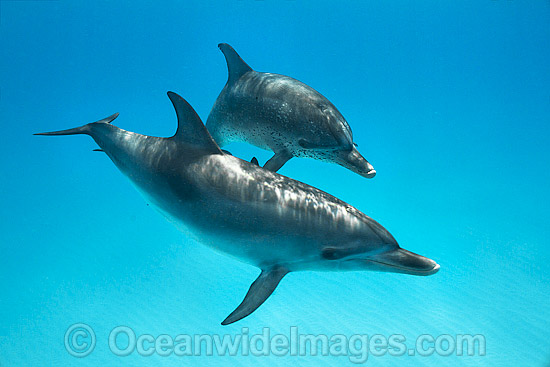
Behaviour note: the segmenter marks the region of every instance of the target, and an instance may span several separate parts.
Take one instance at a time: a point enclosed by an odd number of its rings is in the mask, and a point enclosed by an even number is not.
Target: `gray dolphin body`
[[[261,269],[261,273],[251,287],[242,303],[221,324],[229,324],[246,317],[260,306],[272,293],[280,281],[288,272],[308,270],[369,270],[395,272],[417,275],[430,275],[438,271],[439,267],[434,261],[400,248],[391,234],[378,223],[355,208],[324,192],[308,185],[262,168],[257,165],[223,153],[214,141],[191,106],[176,94],[169,92],[169,96],[176,110],[179,125],[176,134],[169,138],[146,136],[123,130],[110,124],[118,114],[97,122],[73,129],[39,134],[37,135],[62,135],[85,134],[90,135],[115,164],[162,213],[179,226],[183,226],[205,244],[224,253]]]
[[[227,83],[218,97],[209,115],[206,126],[217,143],[222,146],[235,141],[246,142],[276,153],[263,167],[275,172],[293,157],[307,157],[339,164],[367,178],[373,178],[376,173],[373,167],[357,150],[353,141],[352,132],[347,122],[334,105],[318,92],[304,83],[289,77],[281,75],[254,71],[245,63],[229,44],[218,45],[226,59],[229,75]]]

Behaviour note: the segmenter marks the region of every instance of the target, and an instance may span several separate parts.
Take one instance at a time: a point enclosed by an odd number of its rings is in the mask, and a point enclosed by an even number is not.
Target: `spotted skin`
[[[286,162],[285,158],[299,157],[316,159],[321,161],[339,164],[367,178],[372,178],[376,173],[373,167],[356,149],[351,128],[343,116],[333,104],[317,91],[305,84],[288,76],[270,73],[256,72],[247,65],[229,45],[221,43],[220,48],[226,57],[229,71],[228,81],[214,104],[207,121],[207,127],[220,147],[233,142],[246,142],[281,156],[282,165]]]
[[[152,137],[124,130],[110,124],[117,115],[76,128],[40,134],[50,136],[84,134],[91,136],[118,168],[135,186],[165,217],[185,234],[220,252],[261,269],[261,273],[251,286],[243,301],[221,324],[228,325],[251,314],[269,297],[284,276],[290,272],[307,270],[326,271],[364,270],[392,272],[426,276],[436,273],[440,267],[434,261],[400,248],[393,236],[377,222],[352,206],[318,189],[225,153],[218,147],[190,105],[175,93],[168,92],[177,113],[179,125],[176,134],[169,138]]]

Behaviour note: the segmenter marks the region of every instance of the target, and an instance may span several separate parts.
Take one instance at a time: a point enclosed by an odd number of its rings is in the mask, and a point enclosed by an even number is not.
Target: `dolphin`
[[[275,172],[293,157],[307,157],[338,164],[368,178],[374,177],[376,172],[371,164],[359,153],[353,140],[352,132],[346,120],[333,104],[317,91],[305,84],[290,77],[271,73],[257,72],[250,68],[230,45],[224,43],[217,45],[225,56],[229,74],[227,82],[217,99],[208,117],[206,126],[217,143],[222,146],[232,142],[246,142],[266,150],[274,151],[274,156],[267,161],[263,167]]]
[[[316,188],[260,167],[256,162],[248,162],[223,152],[215,142],[192,107],[176,93],[167,92],[177,113],[178,125],[175,135],[167,138],[147,136],[124,130],[111,124],[118,114],[73,129],[35,134],[52,136],[83,134],[91,136],[118,168],[157,209],[182,230],[193,235],[201,242],[225,254],[261,269],[261,273],[251,286],[243,301],[221,324],[227,325],[246,317],[258,308],[271,294],[285,275],[293,271],[317,270],[322,271],[371,270],[420,275],[431,275],[438,271],[439,265],[427,258],[400,248],[392,235],[377,222],[348,204]]]

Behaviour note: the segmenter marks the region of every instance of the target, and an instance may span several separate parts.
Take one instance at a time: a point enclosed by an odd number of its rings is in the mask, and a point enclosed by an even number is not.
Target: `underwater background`
[[[1,86],[0,275],[0,367],[49,365],[76,366],[331,366],[354,365],[348,355],[208,355],[203,347],[199,356],[117,355],[109,348],[110,331],[122,324],[138,335],[260,335],[267,326],[272,334],[290,335],[293,326],[303,335],[403,335],[411,348],[420,335],[482,335],[486,343],[486,355],[370,355],[364,363],[371,366],[550,366],[550,147],[550,1],[308,1],[304,0],[160,1],[0,1]],[[430,278],[371,272],[297,272],[286,277],[269,300],[248,318],[226,327],[219,324],[241,301],[259,269],[214,252],[179,232],[144,201],[126,179],[88,136],[41,138],[32,133],[76,127],[121,112],[114,125],[146,135],[171,136],[176,129],[176,116],[165,92],[172,90],[188,100],[204,121],[228,77],[224,58],[216,44],[229,42],[253,69],[289,75],[317,89],[338,107],[351,126],[360,151],[374,166],[378,175],[370,181],[336,165],[305,159],[293,159],[278,172],[329,192],[371,216],[391,232],[402,247],[436,260],[442,269]],[[66,330],[82,322],[95,331],[95,349],[82,359],[67,351]],[[262,164],[272,154],[244,144],[233,144],[226,148],[244,160],[256,155]],[[91,341],[82,336],[77,347]]]

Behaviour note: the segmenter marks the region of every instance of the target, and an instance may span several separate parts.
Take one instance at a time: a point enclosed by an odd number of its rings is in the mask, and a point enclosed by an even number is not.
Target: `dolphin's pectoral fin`
[[[229,77],[228,78],[228,83],[231,84],[237,81],[241,76],[247,72],[252,70],[249,65],[246,64],[233,48],[229,45],[225,43],[220,43],[218,46],[224,55],[226,59],[228,70]]]
[[[196,147],[200,148],[213,154],[223,154],[219,147],[210,134],[195,111],[187,101],[180,96],[173,92],[167,92],[168,95],[175,109],[178,120],[178,127],[176,133],[171,139]]]
[[[283,277],[288,273],[288,269],[278,266],[268,269],[264,269],[256,280],[252,284],[243,301],[221,324],[226,325],[233,323],[249,315],[265,302],[267,298],[271,295]]]
[[[277,172],[288,160],[292,158],[292,154],[285,150],[283,151],[277,152],[276,154],[265,163],[264,168],[273,172]]]
[[[255,157],[254,156],[251,160],[251,163],[257,166],[259,166],[259,163],[257,158]]]

